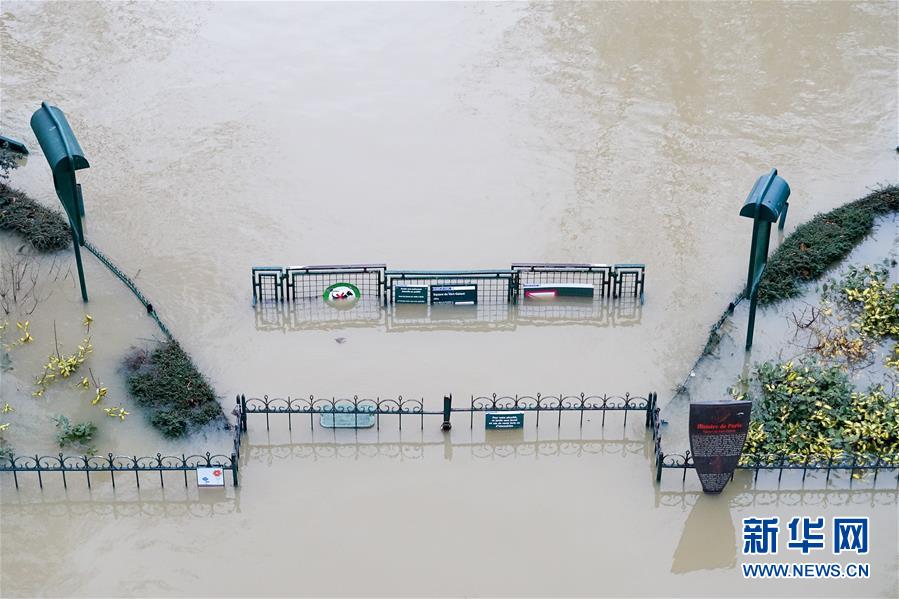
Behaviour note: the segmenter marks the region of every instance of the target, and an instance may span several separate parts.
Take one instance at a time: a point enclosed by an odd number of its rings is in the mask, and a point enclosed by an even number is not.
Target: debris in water
[[[347,340],[347,338],[343,337],[338,337],[334,339],[338,344],[342,344],[346,342]]]

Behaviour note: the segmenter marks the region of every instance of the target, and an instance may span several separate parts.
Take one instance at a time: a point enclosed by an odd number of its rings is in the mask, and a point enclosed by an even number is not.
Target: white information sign
[[[224,470],[220,467],[214,467],[210,468],[206,467],[197,467],[197,483],[198,487],[225,487],[224,476]]]

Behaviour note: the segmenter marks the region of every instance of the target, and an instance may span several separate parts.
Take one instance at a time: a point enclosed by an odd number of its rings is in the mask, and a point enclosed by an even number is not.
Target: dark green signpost
[[[68,217],[71,230],[82,298],[84,302],[88,301],[80,249],[84,242],[83,224],[84,208],[80,185],[76,181],[75,171],[90,167],[61,109],[43,102],[40,108],[31,117],[31,126],[52,171],[55,189]]]
[[[779,221],[778,228],[783,229],[789,205],[787,201],[790,194],[790,188],[786,181],[777,175],[777,169],[772,169],[770,173],[758,178],[740,212],[740,216],[752,218],[754,222],[750,253],[747,283],[744,296],[750,299],[750,307],[746,346],[747,351],[752,345],[759,284],[767,263],[770,237],[771,223]]]

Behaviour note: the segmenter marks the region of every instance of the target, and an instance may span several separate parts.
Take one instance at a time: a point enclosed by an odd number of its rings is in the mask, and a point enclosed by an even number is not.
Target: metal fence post
[[[452,402],[452,394],[444,395],[443,406],[443,421],[441,425],[441,431],[449,431],[452,427],[450,419],[451,418]]]
[[[247,430],[247,413],[246,400],[245,395],[241,395],[240,403],[241,407],[240,412],[240,424],[241,428],[245,433]]]
[[[233,485],[235,487],[239,486],[238,479],[238,459],[236,454],[232,452],[231,456],[232,468],[231,467],[232,473]]]

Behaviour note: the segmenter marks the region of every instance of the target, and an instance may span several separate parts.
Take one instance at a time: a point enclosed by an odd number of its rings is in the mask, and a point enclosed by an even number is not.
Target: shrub
[[[18,156],[16,153],[11,151],[4,146],[0,146],[0,182],[9,179],[9,172],[17,168],[19,163]]]
[[[892,354],[886,361],[886,366],[899,370],[899,284],[889,284],[889,272],[886,266],[876,267],[868,265],[863,267],[851,266],[837,279],[832,279],[824,285],[823,296],[826,301],[833,303],[845,311],[852,320],[850,327],[858,336],[857,342],[869,341],[880,342],[885,338],[891,338],[896,342]]]
[[[61,448],[68,447],[73,447],[84,450],[89,453],[95,453],[91,443],[98,427],[92,422],[86,422],[78,423],[73,425],[65,415],[59,415],[54,418],[58,431],[56,437],[58,443]]]
[[[22,192],[11,188],[4,183],[0,182],[0,229],[15,231],[27,240],[37,250],[41,252],[51,252],[68,248],[71,242],[71,234],[67,220],[58,212],[45,207]]]
[[[209,383],[197,369],[190,358],[176,341],[167,341],[151,352],[141,349],[134,349],[124,360],[123,365],[127,375],[128,388],[139,406],[146,410],[149,422],[165,436],[176,438],[211,423],[225,424],[224,414]]]
[[[825,213],[817,215],[809,221],[801,225],[787,237],[770,258],[759,287],[759,301],[763,306],[800,295],[802,284],[820,278],[828,268],[845,258],[854,247],[871,232],[877,217],[899,210],[899,186],[894,185],[875,191],[863,198]]]
[[[743,454],[780,454],[838,459],[847,452],[891,456],[899,453],[899,397],[886,392],[881,384],[863,392],[854,391],[848,374],[838,367],[822,365],[813,358],[799,363],[791,361],[783,363],[767,362],[758,366],[755,373],[760,396],[754,399],[751,425]]]

